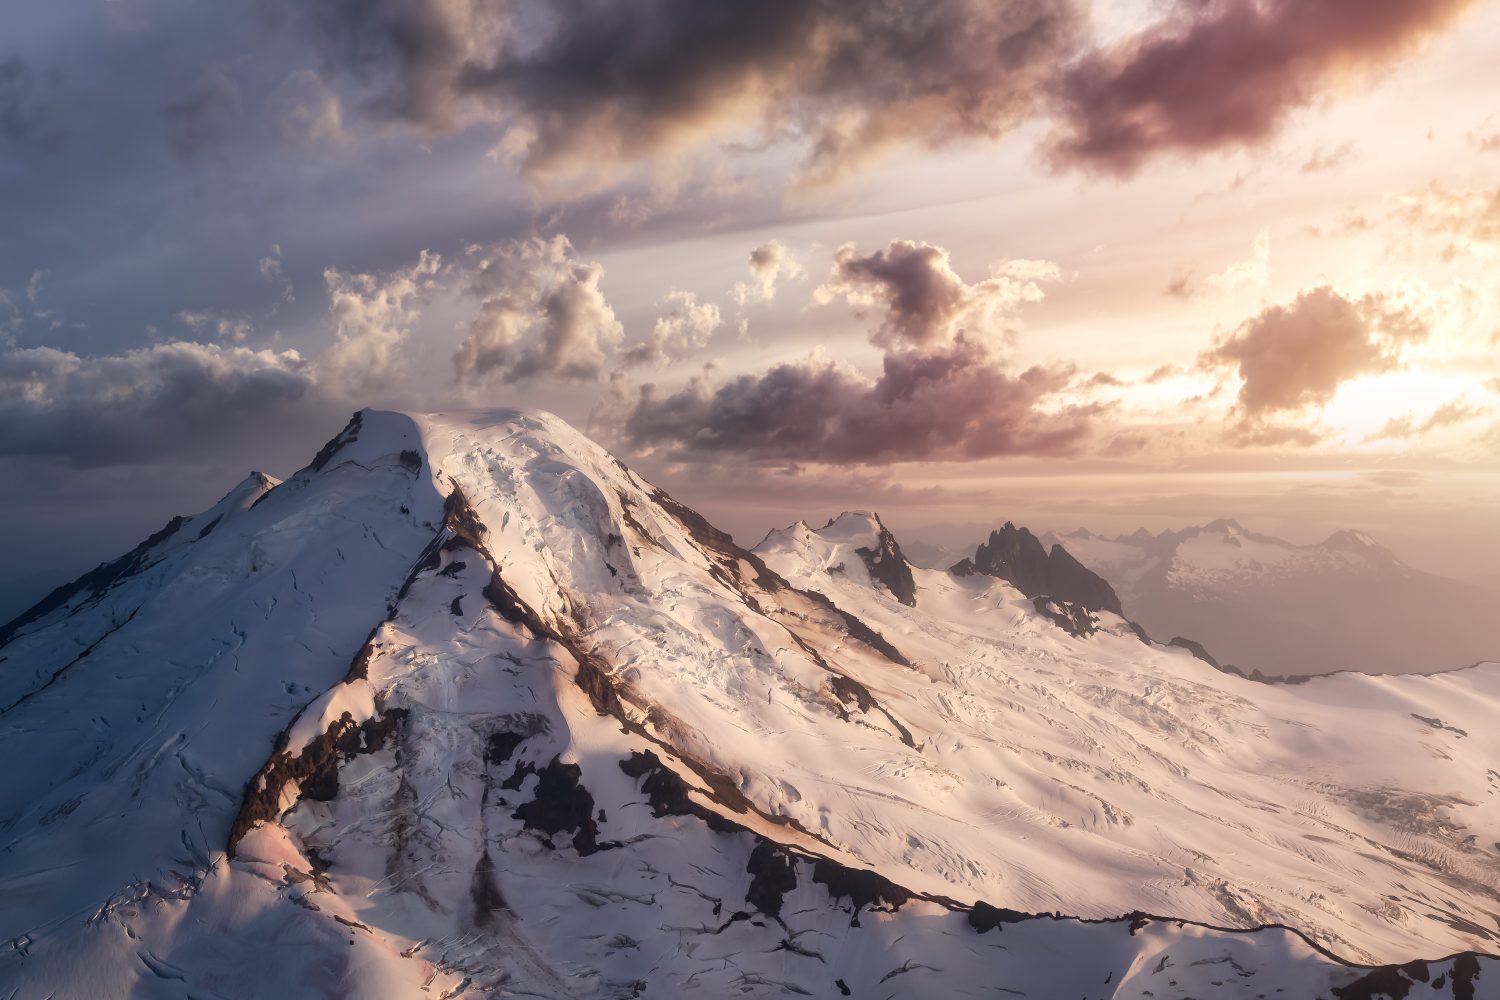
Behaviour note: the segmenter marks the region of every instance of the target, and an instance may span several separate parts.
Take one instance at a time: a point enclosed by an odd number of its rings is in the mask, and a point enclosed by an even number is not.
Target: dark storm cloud
[[[994,365],[984,351],[962,342],[937,354],[886,354],[881,375],[874,380],[829,362],[813,361],[778,365],[763,373],[740,376],[716,385],[700,379],[679,392],[660,396],[648,385],[632,403],[624,427],[624,439],[635,448],[660,451],[683,459],[743,457],[751,460],[824,462],[837,464],[979,459],[1005,455],[1071,455],[1085,444],[1100,408],[1092,405],[1043,410],[1050,397],[1068,387],[1073,369],[1034,367],[1013,376]]]
[[[299,17],[329,64],[364,82],[377,110],[441,131],[480,117],[500,118],[512,129],[504,145],[535,178],[624,162],[750,131],[792,131],[808,144],[808,177],[826,180],[871,151],[898,141],[936,142],[1002,133],[1030,114],[1056,66],[1079,46],[1083,18],[1070,0],[955,0],[702,2],[698,0],[581,0],[488,4],[472,0],[383,0],[375,4],[345,1],[301,6]]]
[[[1057,93],[1061,122],[1049,146],[1055,162],[1115,174],[1130,174],[1160,153],[1194,153],[1259,142],[1272,136],[1292,111],[1315,103],[1352,79],[1362,78],[1400,59],[1431,35],[1449,26],[1474,0],[1205,0],[1179,4],[1163,22],[1113,47],[1088,54],[1069,70]]]

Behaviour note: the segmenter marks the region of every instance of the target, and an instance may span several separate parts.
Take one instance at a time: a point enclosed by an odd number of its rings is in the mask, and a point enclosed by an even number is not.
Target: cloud
[[[59,78],[57,74],[47,74],[40,81],[35,71],[22,58],[12,56],[0,59],[0,140],[19,145],[30,145],[47,152],[58,152],[66,142],[67,134],[59,122],[56,111],[48,102],[48,92]]]
[[[1299,169],[1300,173],[1306,175],[1336,171],[1357,158],[1356,144],[1352,141],[1346,141],[1335,147],[1326,149],[1321,145],[1316,147]]]
[[[584,381],[599,378],[608,363],[607,354],[623,339],[623,329],[599,286],[605,271],[597,262],[579,260],[566,236],[511,241],[489,249],[471,248],[472,253],[481,254],[469,291],[480,298],[480,308],[454,358],[456,377],[463,383],[496,378],[506,382],[521,382],[543,375]]]
[[[278,288],[281,300],[291,304],[295,299],[294,288],[291,282],[285,275],[282,264],[282,250],[280,244],[273,244],[269,255],[260,259],[257,266],[259,273],[264,281]]]
[[[440,256],[424,249],[415,263],[387,274],[350,274],[330,267],[323,272],[329,295],[329,314],[334,327],[335,343],[318,358],[319,380],[356,397],[392,386],[405,368],[401,348],[417,315],[417,306],[433,288],[442,265]]]
[[[1073,0],[922,0],[735,3],[704,3],[699,0],[586,0],[564,7],[526,0],[499,8],[473,0],[339,0],[290,8],[324,58],[325,68],[359,80],[377,112],[435,130],[450,130],[476,120],[501,120],[509,131],[501,147],[518,158],[533,181],[599,177],[600,167],[680,152],[702,142],[760,134],[794,137],[807,149],[804,177],[827,181],[887,145],[999,136],[1033,113],[1055,67],[1078,47],[1085,21]]]
[[[1448,241],[1447,256],[1451,256],[1460,243],[1500,244],[1500,187],[1490,190],[1452,190],[1433,184],[1420,192],[1403,198],[1396,212],[1396,218],[1412,230]]]
[[[869,340],[883,352],[877,377],[815,355],[720,381],[711,367],[679,391],[664,394],[648,383],[632,395],[619,389],[598,420],[636,451],[696,462],[741,458],[759,462],[880,463],[987,458],[1002,455],[1070,455],[1084,445],[1105,405],[1068,402],[1066,396],[1079,374],[1072,365],[1034,366],[1016,375],[1007,371],[998,355],[993,322],[1005,311],[1042,296],[1036,281],[1056,274],[1045,262],[1010,261],[993,269],[993,277],[974,284],[965,283],[952,269],[946,249],[897,239],[883,250],[862,256],[849,244],[837,250],[832,275],[819,294],[825,302],[839,296],[860,310],[878,309]]]
[[[298,70],[288,75],[270,95],[267,101],[267,111],[279,142],[286,147],[314,146],[325,143],[338,144],[347,140],[343,124],[342,102],[337,94],[312,70]]]
[[[126,462],[181,449],[191,439],[210,441],[251,418],[272,414],[306,397],[315,386],[312,366],[295,351],[276,352],[175,341],[108,356],[88,357],[47,347],[0,351],[0,455],[57,455],[82,466]]]
[[[1364,439],[1366,443],[1377,441],[1420,438],[1437,429],[1465,423],[1484,415],[1488,411],[1469,405],[1465,400],[1459,399],[1442,405],[1425,419],[1418,421],[1413,414],[1391,419],[1380,430]]]
[[[1223,272],[1207,277],[1206,283],[1220,293],[1227,294],[1243,291],[1264,291],[1270,280],[1271,236],[1270,227],[1262,227],[1258,232],[1253,244],[1252,255],[1249,259],[1232,263]]]
[[[206,311],[185,310],[178,314],[178,319],[196,334],[208,333],[220,342],[243,343],[253,331],[253,325],[245,318],[233,317]]]
[[[624,415],[623,439],[633,447],[685,460],[736,457],[775,462],[804,461],[836,464],[978,459],[1004,455],[1068,455],[1077,453],[1091,433],[1093,418],[1103,411],[1098,405],[1044,408],[1050,397],[1065,390],[1075,374],[1071,368],[1034,367],[1014,376],[1002,371],[979,346],[962,341],[935,353],[886,353],[881,374],[873,379],[829,361],[813,358],[713,384],[707,376],[674,393],[660,396],[651,385],[642,387]]]
[[[230,140],[238,129],[243,113],[240,87],[223,67],[215,66],[207,70],[189,95],[178,101],[168,104],[164,111],[168,138],[175,151],[184,158],[190,158]]]
[[[651,339],[628,350],[622,356],[622,364],[626,366],[652,365],[658,368],[688,357],[704,348],[712,335],[722,324],[721,312],[716,304],[699,302],[693,293],[674,290],[667,295],[668,312],[657,319],[653,329]]]
[[[786,247],[778,241],[773,240],[753,249],[749,255],[750,282],[737,282],[731,290],[730,297],[740,307],[752,302],[768,302],[774,299],[779,280],[794,278],[801,274],[802,268],[796,261],[792,260]]]
[[[1055,280],[1061,275],[1056,265],[1046,261],[1008,260],[991,266],[990,277],[969,285],[953,270],[948,252],[939,246],[896,239],[884,249],[861,256],[853,244],[846,244],[837,250],[830,278],[815,294],[816,301],[825,302],[840,298],[857,307],[883,309],[883,316],[871,339],[880,348],[952,346],[964,334],[972,341],[997,335],[997,321],[1023,303],[1039,301],[1043,296],[1040,282]]]
[[[1269,306],[1220,340],[1199,359],[1204,370],[1234,369],[1242,381],[1238,395],[1239,423],[1230,436],[1235,442],[1249,444],[1308,443],[1319,436],[1304,428],[1270,424],[1267,418],[1324,404],[1331,399],[1342,383],[1359,375],[1388,371],[1398,365],[1402,348],[1427,337],[1427,325],[1412,312],[1379,295],[1367,295],[1357,300],[1345,297],[1326,285],[1302,293],[1288,305]]]
[[[1069,68],[1057,91],[1059,123],[1048,142],[1054,164],[1118,175],[1133,175],[1147,160],[1164,153],[1197,153],[1260,142],[1274,135],[1292,111],[1312,105],[1412,53],[1426,38],[1448,27],[1474,0],[1200,0],[1176,5],[1160,23],[1109,48],[1090,52]]]

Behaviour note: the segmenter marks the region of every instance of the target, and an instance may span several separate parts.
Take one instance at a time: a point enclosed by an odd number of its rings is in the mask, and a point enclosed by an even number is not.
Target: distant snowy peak
[[[813,529],[802,520],[784,529],[773,530],[754,550],[758,555],[773,557],[795,552],[800,558],[792,563],[793,584],[816,590],[820,587],[819,574],[841,574],[868,585],[882,589],[902,604],[916,607],[917,591],[911,566],[894,536],[873,511],[847,511],[833,518],[821,528]]]

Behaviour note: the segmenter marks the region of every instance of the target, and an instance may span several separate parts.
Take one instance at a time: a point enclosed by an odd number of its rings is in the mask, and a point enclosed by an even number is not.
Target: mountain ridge
[[[0,886],[35,885],[0,934],[28,942],[0,970],[31,985],[64,982],[63,953],[86,973],[136,968],[144,995],[166,995],[187,978],[206,990],[237,972],[274,986],[279,970],[251,970],[245,934],[272,921],[320,963],[339,953],[339,981],[377,996],[423,978],[461,996],[507,982],[555,996],[617,995],[650,967],[637,953],[676,941],[727,963],[671,962],[654,975],[760,995],[788,988],[830,996],[884,986],[903,995],[964,994],[996,970],[1033,993],[1167,989],[1154,969],[1229,953],[1258,988],[1351,989],[1370,973],[1331,960],[1374,949],[1435,954],[1442,939],[1489,942],[1483,928],[1396,932],[1352,908],[1336,919],[1287,895],[1253,895],[1222,860],[1193,861],[1194,875],[1164,894],[1133,878],[1123,858],[1146,870],[1142,823],[1197,785],[1151,758],[1159,726],[1178,726],[1204,781],[1243,773],[1215,744],[1258,709],[1228,679],[1140,639],[1108,610],[1087,638],[1058,630],[1006,581],[913,570],[910,605],[874,571],[900,555],[875,518],[774,533],[750,552],[551,416],[513,412],[412,417],[365,410],[305,469],[197,533],[201,514],[137,573],[23,625],[1,649],[2,679],[25,687],[61,661],[75,666],[6,721],[6,750],[54,753],[57,769],[1,802]],[[1412,708],[1454,730],[1409,722],[1413,740],[1479,741],[1475,680],[1412,681]],[[1380,813],[1406,811],[1357,787],[1318,801],[1382,850]],[[1208,834],[1270,849],[1245,831],[1201,818],[1177,821],[1188,841]],[[104,857],[76,851],[105,822],[132,834]],[[1366,681],[1329,681],[1338,695],[1385,717]],[[31,865],[59,852],[92,858],[81,877]],[[81,903],[116,893],[74,930],[58,893]],[[238,929],[213,942],[187,929],[188,913]],[[225,702],[240,708],[236,733],[202,728]],[[1440,899],[1458,891],[1389,854]],[[1288,693],[1259,688],[1284,713],[1313,712]],[[1012,959],[957,932],[1041,957]],[[1109,758],[1140,756],[1133,785]],[[1089,724],[1084,710],[1112,714],[1114,731]],[[1260,861],[1294,867],[1318,863],[1270,853]],[[1468,815],[1439,796],[1420,808]],[[1447,818],[1419,838],[1453,839]],[[1205,974],[1182,972],[1184,988],[1207,989]],[[1080,852],[1076,877],[1057,851]],[[47,829],[50,845],[13,837]],[[1456,839],[1449,865],[1470,863]],[[1079,919],[1018,919],[1063,911]]]

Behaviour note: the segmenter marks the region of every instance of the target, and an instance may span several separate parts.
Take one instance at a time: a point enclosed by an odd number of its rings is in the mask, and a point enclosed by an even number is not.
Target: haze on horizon
[[[254,467],[285,476],[362,405],[424,410],[527,405],[557,412],[747,543],[788,522],[874,507],[903,539],[971,545],[1004,519],[1042,530],[1151,531],[1229,517],[1300,544],[1359,527],[1420,569],[1463,578],[1500,568],[1500,124],[1492,41],[1500,32],[1497,0],[1273,0],[739,3],[495,0],[192,4],[183,0],[69,0],[10,12],[0,62],[0,615],[142,538],[173,513],[204,508]]]

